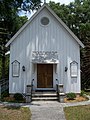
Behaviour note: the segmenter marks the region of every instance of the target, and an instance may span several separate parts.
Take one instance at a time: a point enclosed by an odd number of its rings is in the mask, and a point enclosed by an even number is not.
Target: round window
[[[41,17],[41,24],[44,25],[48,25],[49,23],[49,19],[47,17],[43,17],[42,19]]]

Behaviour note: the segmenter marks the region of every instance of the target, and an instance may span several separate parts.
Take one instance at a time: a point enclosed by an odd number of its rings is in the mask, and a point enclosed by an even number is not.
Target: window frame
[[[77,78],[78,74],[78,64],[76,61],[72,61],[70,64],[70,74],[71,78]],[[75,64],[76,64],[75,68],[76,67],[74,70],[76,69],[77,71],[74,72],[75,73],[77,74],[73,74],[73,67],[72,69],[74,63]]]
[[[40,24],[45,27],[46,25],[47,27],[50,23],[50,21],[49,17],[45,16],[44,16],[40,18]],[[48,19],[48,24],[43,24],[42,21],[44,19],[46,19],[44,18]]]
[[[16,60],[15,59],[12,63],[12,77],[19,77],[20,75],[20,62],[19,62]],[[14,72],[14,68],[13,70],[14,66],[13,65],[15,62],[18,63],[18,71],[17,69],[18,72],[17,73],[19,74],[15,75]]]

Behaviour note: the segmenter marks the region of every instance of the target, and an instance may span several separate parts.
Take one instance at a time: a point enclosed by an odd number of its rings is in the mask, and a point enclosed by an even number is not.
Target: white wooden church
[[[33,80],[33,89],[36,90],[48,90],[46,91],[52,90],[56,90],[56,84],[61,84],[63,85],[64,93],[74,92],[75,93],[80,93],[81,88],[80,67],[80,47],[84,47],[83,43],[77,38],[74,34],[58,16],[51,10],[47,4],[44,4],[28,21],[10,40],[6,45],[7,46],[5,47],[10,46],[10,61],[9,82],[9,93],[13,94],[16,93],[26,93],[26,86],[31,84]]]

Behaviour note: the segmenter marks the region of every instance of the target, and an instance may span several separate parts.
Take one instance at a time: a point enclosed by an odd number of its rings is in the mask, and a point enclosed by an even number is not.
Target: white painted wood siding
[[[35,72],[33,72],[33,65],[31,60],[32,58],[32,51],[56,51],[58,52],[59,64],[57,64],[57,72],[58,73],[54,74],[54,82],[56,78],[57,79],[58,79],[60,84],[61,83],[64,84],[64,92],[74,92],[79,93],[80,91],[80,50],[79,45],[73,38],[57,20],[52,16],[50,12],[46,11],[48,10],[44,8],[33,20],[10,45],[10,63],[9,88],[9,92],[12,93],[18,92],[25,93],[26,85],[31,84],[31,80],[34,79],[36,80],[36,70],[35,68]],[[20,63],[20,76],[18,77],[12,77],[12,68],[11,64],[14,60],[18,60]],[[78,77],[74,79],[73,80],[70,76],[70,64],[72,61],[76,61],[78,64]],[[40,23],[40,19],[45,16],[47,17],[51,20],[50,21],[49,25],[45,26],[42,26]],[[25,72],[22,71],[22,66],[24,65],[25,67]],[[69,68],[67,72],[65,72],[65,67]],[[36,68],[36,64],[35,67]]]

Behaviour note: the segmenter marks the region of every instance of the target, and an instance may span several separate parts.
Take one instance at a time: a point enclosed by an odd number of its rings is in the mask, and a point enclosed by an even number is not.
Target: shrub
[[[18,93],[14,94],[14,99],[17,101],[23,101],[23,97],[22,94]]]
[[[6,97],[2,99],[4,100],[2,101],[9,102],[14,102],[15,101],[13,97]]]
[[[84,96],[85,92],[82,90],[80,94],[80,96]]]
[[[2,100],[4,97],[8,97],[9,95],[9,91],[4,91],[1,96]]]
[[[72,93],[68,93],[67,96],[67,98],[70,100],[74,100],[76,98],[76,94],[71,92]]]

